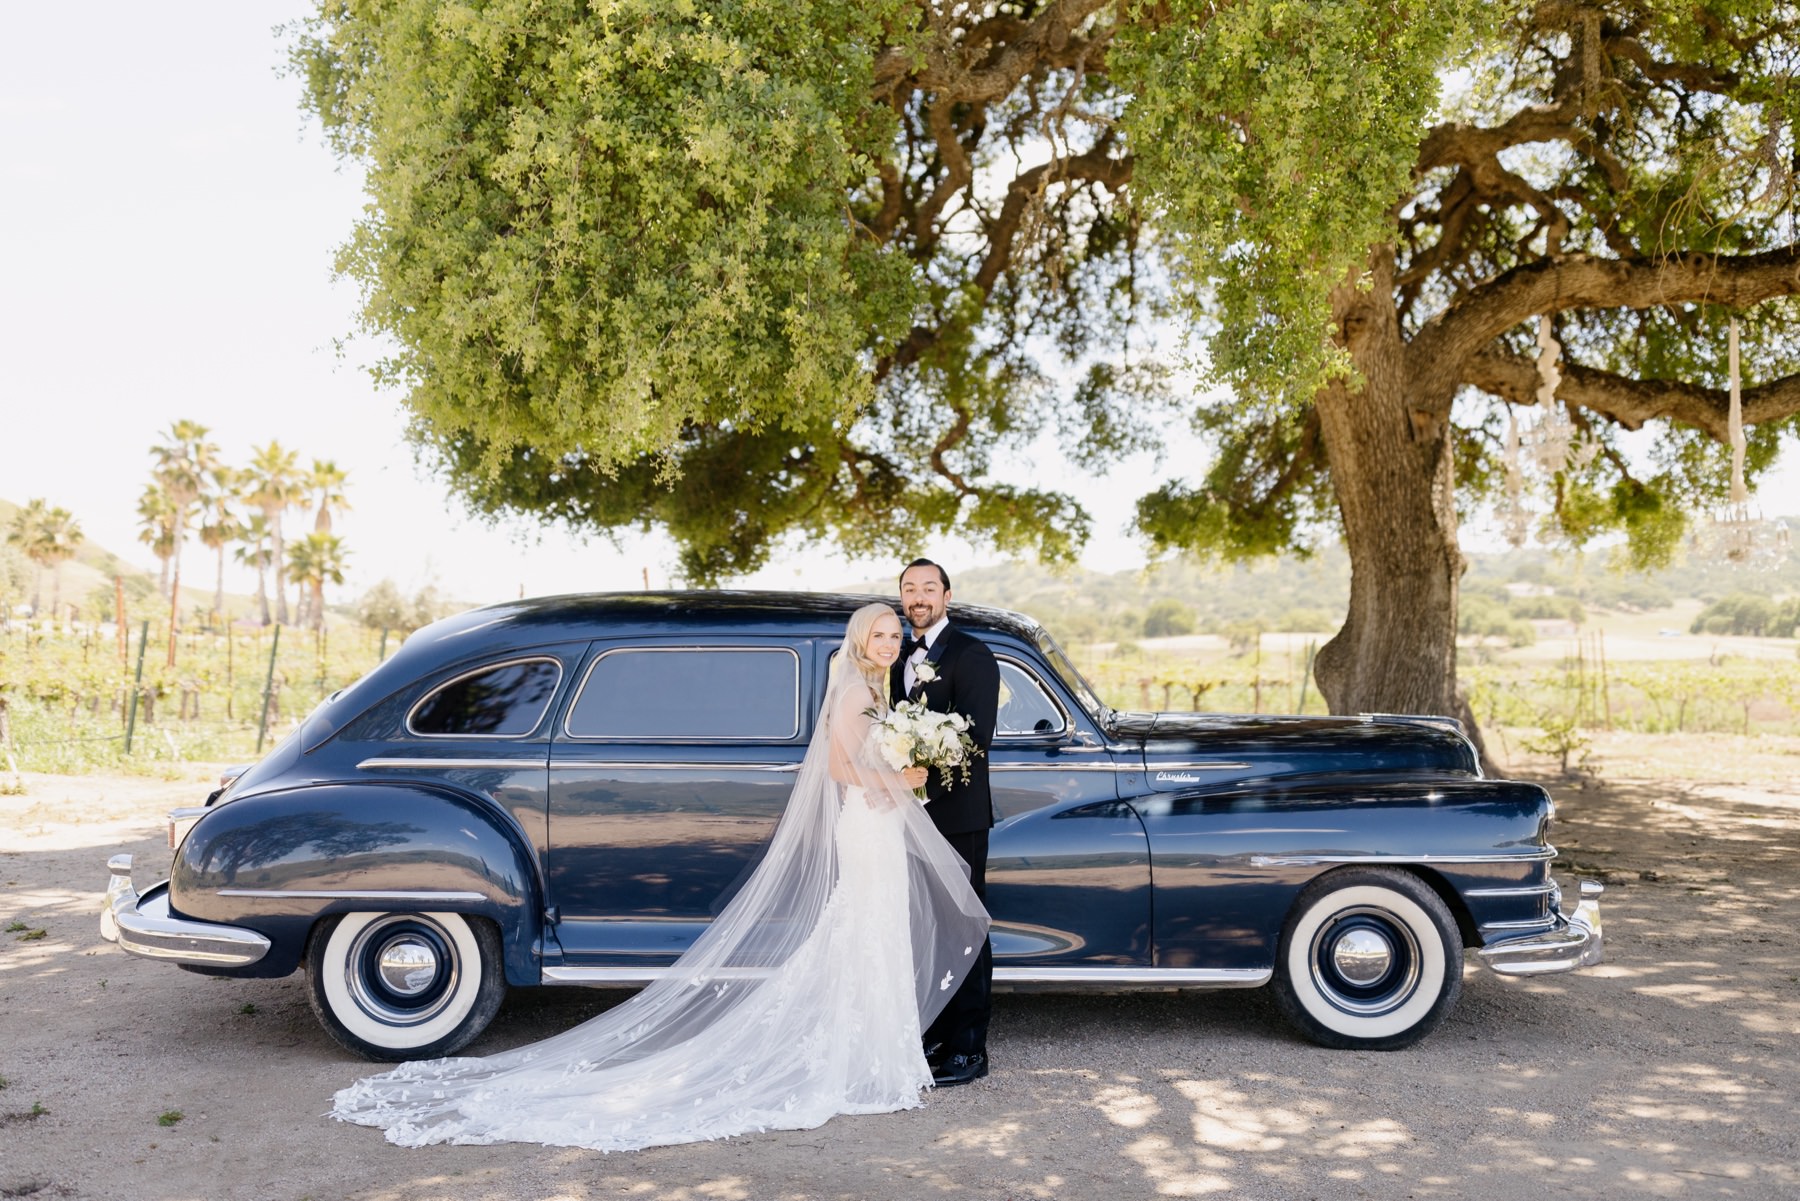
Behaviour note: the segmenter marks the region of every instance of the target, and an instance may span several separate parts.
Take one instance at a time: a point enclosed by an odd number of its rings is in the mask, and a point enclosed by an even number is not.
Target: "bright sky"
[[[247,462],[251,445],[276,438],[307,460],[328,457],[349,470],[352,511],[337,523],[351,552],[348,596],[387,576],[409,589],[434,577],[449,594],[476,603],[519,595],[609,589],[667,586],[673,555],[665,539],[633,538],[620,549],[526,526],[496,529],[462,518],[442,487],[413,465],[396,396],[376,392],[354,360],[339,360],[333,341],[353,331],[357,299],[353,287],[331,277],[332,256],[362,209],[359,174],[336,161],[298,111],[298,83],[277,76],[282,47],[272,28],[307,11],[299,0],[225,0],[169,6],[114,1],[77,5],[7,3],[0,7],[0,496],[19,504],[40,495],[75,512],[89,538],[151,568],[155,560],[136,539],[135,503],[149,472],[148,446],[178,417],[205,423],[229,461]],[[1095,515],[1095,535],[1083,563],[1101,571],[1141,565],[1143,547],[1125,528],[1136,495],[1174,470],[1132,461],[1100,480],[1077,477],[1049,449],[1035,461],[1012,464],[1010,479],[1068,483]],[[891,574],[895,565],[816,551],[790,554],[743,584],[822,589]],[[1800,512],[1800,473],[1789,468],[1765,482],[1760,500],[1771,514]],[[958,543],[924,543],[919,552],[965,568],[998,556]],[[1174,456],[1192,473],[1198,448],[1187,445]],[[250,591],[248,575],[227,586]]]

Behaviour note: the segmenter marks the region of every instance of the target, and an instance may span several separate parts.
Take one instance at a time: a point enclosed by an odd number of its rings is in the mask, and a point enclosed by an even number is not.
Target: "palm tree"
[[[317,508],[314,527],[315,532],[331,533],[332,527],[332,514],[350,509],[344,490],[348,475],[348,471],[338,468],[334,461],[315,459],[305,484]]]
[[[227,545],[238,538],[241,522],[233,504],[237,497],[238,470],[220,463],[207,472],[207,487],[200,497],[201,519],[197,532],[201,542],[216,554],[216,578],[212,612],[216,617],[223,614],[223,583]]]
[[[32,615],[36,618],[41,612],[41,581],[43,564],[35,549],[42,535],[42,525],[49,511],[46,499],[36,498],[15,513],[7,537],[7,543],[18,547],[34,565],[34,575],[31,606]]]
[[[160,561],[159,595],[167,595],[169,591],[171,561],[174,555],[175,537],[174,507],[162,486],[154,481],[146,485],[137,506],[140,527],[138,540],[149,545]]]
[[[292,576],[307,589],[309,599],[307,610],[310,625],[316,630],[322,629],[324,622],[323,585],[328,582],[340,586],[344,581],[343,571],[347,555],[340,537],[315,530],[287,546],[288,569]]]
[[[190,514],[207,489],[209,474],[220,466],[218,447],[206,439],[209,428],[191,420],[176,420],[164,435],[169,442],[150,448],[156,463],[152,476],[162,485],[173,512],[173,591],[179,590],[181,555]],[[172,624],[175,611],[172,605]]]
[[[84,537],[79,524],[67,509],[49,506],[44,498],[34,498],[15,513],[6,541],[18,547],[35,566],[32,611],[34,616],[41,616],[41,581],[44,568],[50,568],[53,576],[53,599],[50,611],[53,618],[60,607],[60,571],[62,563],[73,556]]]
[[[257,575],[257,597],[262,625],[267,626],[272,621],[265,577],[274,557],[268,546],[270,532],[267,520],[262,513],[253,513],[237,527],[236,539],[239,544],[234,553],[235,559],[240,563],[253,568]]]
[[[265,447],[253,448],[252,463],[246,474],[245,501],[263,515],[272,547],[271,560],[275,575],[276,619],[285,624],[289,616],[285,591],[286,557],[281,519],[284,512],[299,503],[304,495],[302,482],[297,468],[297,454],[281,447],[278,441],[271,440]]]
[[[38,527],[37,554],[33,557],[41,564],[46,564],[52,569],[53,585],[53,597],[51,612],[54,617],[60,607],[61,564],[75,555],[84,535],[77,521],[69,511],[60,507],[48,509]]]

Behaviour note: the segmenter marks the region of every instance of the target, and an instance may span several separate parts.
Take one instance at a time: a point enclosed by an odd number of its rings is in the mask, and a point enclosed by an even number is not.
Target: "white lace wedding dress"
[[[758,1131],[813,1128],[837,1114],[884,1112],[917,1106],[930,1078],[919,1037],[974,962],[986,933],[987,915],[967,883],[965,866],[944,843],[912,794],[872,749],[866,710],[878,703],[861,680],[838,669],[789,803],[759,867],[699,939],[663,977],[629,1000],[562,1035],[496,1056],[415,1061],[337,1092],[331,1117],[383,1128],[396,1144],[527,1142],[615,1151],[697,1141]]]

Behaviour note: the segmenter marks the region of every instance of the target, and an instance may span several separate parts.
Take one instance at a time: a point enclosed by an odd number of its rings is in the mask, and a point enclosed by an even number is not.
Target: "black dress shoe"
[[[958,1053],[950,1055],[933,1073],[934,1086],[949,1087],[968,1083],[986,1076],[988,1072],[988,1063],[984,1053]]]

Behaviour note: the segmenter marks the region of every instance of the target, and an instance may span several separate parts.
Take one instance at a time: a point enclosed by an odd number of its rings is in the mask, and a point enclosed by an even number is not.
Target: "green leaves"
[[[580,458],[602,474],[674,446],[690,422],[746,427],[847,419],[870,398],[866,352],[902,330],[913,300],[908,269],[880,246],[854,236],[844,199],[887,127],[868,118],[869,56],[854,49],[878,37],[884,8],[763,0],[717,5],[631,0],[599,5],[514,0],[478,6],[412,2],[327,4],[299,33],[292,56],[309,100],[341,152],[366,160],[372,205],[339,262],[364,288],[364,327],[396,345],[380,377],[406,389],[415,438],[429,451],[493,478],[517,451]]]
[[[1356,281],[1372,247],[1392,239],[1392,214],[1409,186],[1420,140],[1437,95],[1439,73],[1483,6],[1460,0],[1397,4],[1252,0],[1224,5],[1199,0],[1131,10],[1108,63],[1113,77],[1134,95],[1123,119],[1136,161],[1135,179],[1153,200],[1163,229],[1174,236],[1189,312],[1217,324],[1207,344],[1212,372],[1241,397],[1284,406],[1305,406],[1324,382],[1349,371],[1348,359],[1332,345],[1330,290]]]

